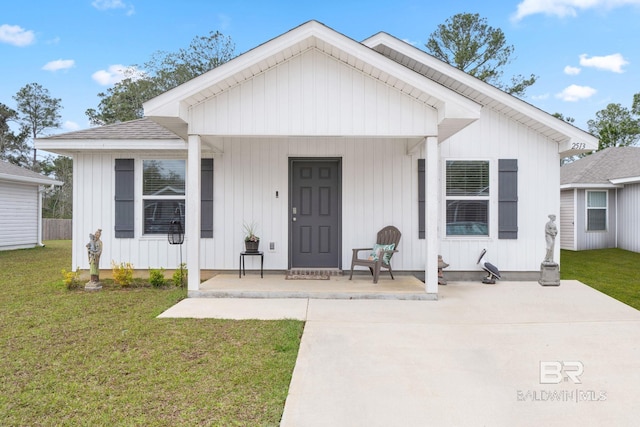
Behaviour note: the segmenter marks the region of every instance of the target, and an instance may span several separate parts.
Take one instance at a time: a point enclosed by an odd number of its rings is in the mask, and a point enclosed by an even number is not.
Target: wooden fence
[[[72,219],[53,219],[43,218],[43,240],[72,240]]]

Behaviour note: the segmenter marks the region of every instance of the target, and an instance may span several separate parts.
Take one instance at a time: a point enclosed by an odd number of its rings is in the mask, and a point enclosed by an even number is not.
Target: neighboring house
[[[243,250],[243,223],[257,222],[266,269],[313,268],[350,269],[351,248],[372,246],[377,231],[390,223],[403,232],[398,253],[393,258],[394,270],[425,272],[427,293],[437,294],[437,267],[438,253],[449,263],[448,274],[479,275],[477,259],[483,248],[509,279],[537,278],[545,252],[544,228],[548,214],[559,212],[560,158],[596,149],[598,141],[591,135],[469,75],[388,34],[380,33],[360,43],[312,20],[144,104],[145,119],[39,139],[36,147],[74,157],[74,223],[73,264],[87,269],[86,244],[90,232],[102,227],[103,252],[101,268],[109,268],[110,261],[131,263],[138,268],[179,266],[178,249],[167,244],[168,219],[185,216],[189,294],[196,295],[203,271],[238,269],[238,253]]]
[[[0,161],[0,250],[8,250],[34,247],[38,245],[42,246],[42,193],[47,187],[55,185],[62,185],[63,183],[7,162]]]
[[[640,253],[640,147],[611,147],[595,153],[561,167],[561,198],[560,233],[561,249],[580,250],[611,248],[620,248]]]

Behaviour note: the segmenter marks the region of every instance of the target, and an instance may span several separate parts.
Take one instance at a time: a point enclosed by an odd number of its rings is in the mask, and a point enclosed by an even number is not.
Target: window
[[[607,228],[607,191],[587,191],[587,231],[605,231]]]
[[[489,235],[488,225],[489,189],[489,161],[446,161],[446,232],[447,236]]]
[[[185,186],[186,164],[185,160],[143,160],[143,192],[144,234],[167,234],[170,222],[177,219],[184,225],[185,217]]]

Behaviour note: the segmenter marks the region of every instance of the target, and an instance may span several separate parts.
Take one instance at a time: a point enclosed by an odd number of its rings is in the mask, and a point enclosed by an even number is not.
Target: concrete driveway
[[[563,281],[560,287],[543,287],[531,282],[500,282],[496,285],[453,283],[440,287],[439,301],[353,300],[302,299],[295,300],[187,299],[162,315],[180,317],[180,310],[198,307],[212,317],[247,318],[301,318],[307,321],[281,424],[286,427],[325,426],[543,426],[566,425],[595,426],[638,426],[640,413],[640,312],[576,281]],[[178,308],[183,303],[192,305]]]

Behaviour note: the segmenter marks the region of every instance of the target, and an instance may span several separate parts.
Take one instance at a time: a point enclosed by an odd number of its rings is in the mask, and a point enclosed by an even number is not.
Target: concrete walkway
[[[640,413],[640,312],[575,281],[563,281],[561,287],[543,287],[531,282],[500,282],[493,286],[474,283],[453,283],[440,287],[439,301],[291,299],[186,299],[164,313],[160,317],[293,318],[307,321],[281,424],[285,427],[330,426],[540,426],[569,425],[592,426],[637,426]]]

